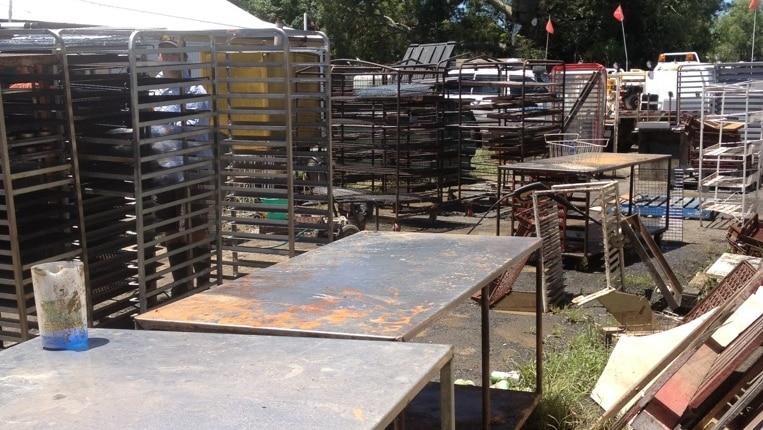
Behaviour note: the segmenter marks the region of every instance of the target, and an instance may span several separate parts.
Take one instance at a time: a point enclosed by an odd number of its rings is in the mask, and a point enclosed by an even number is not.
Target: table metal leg
[[[490,283],[482,288],[481,297],[481,325],[482,343],[481,347],[482,355],[482,366],[482,419],[483,429],[490,430],[490,344],[489,321],[489,291]]]
[[[455,430],[455,402],[452,363],[451,359],[440,371],[440,390],[441,430]]]
[[[379,204],[376,202],[374,202],[375,213],[376,225],[376,231],[378,232],[380,227],[379,210]]]
[[[540,249],[535,252],[536,269],[535,274],[536,302],[536,389],[536,394],[542,395],[543,373],[543,315],[544,301],[542,292],[543,286],[542,254]]]

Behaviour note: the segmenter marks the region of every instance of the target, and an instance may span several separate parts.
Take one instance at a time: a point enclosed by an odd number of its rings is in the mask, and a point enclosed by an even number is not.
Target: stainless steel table
[[[623,169],[629,169],[628,182],[628,196],[634,196],[636,185],[635,167],[664,162],[665,169],[662,175],[665,179],[658,181],[664,184],[663,194],[666,199],[664,218],[656,218],[647,226],[656,238],[669,228],[670,217],[666,215],[670,212],[671,185],[669,180],[671,169],[671,156],[667,154],[617,153],[601,152],[603,153],[584,153],[547,158],[542,158],[498,166],[497,184],[499,204],[497,208],[496,225],[496,235],[501,235],[501,204],[505,203],[513,190],[533,182],[543,182],[551,185],[556,184],[586,183],[603,174]],[[603,251],[601,249],[589,250],[589,221],[587,217],[583,222],[584,226],[582,253],[571,253],[570,255],[586,258]],[[626,215],[631,215],[635,207],[634,201],[628,199]],[[512,214],[510,231],[506,234],[515,234],[516,220],[514,216]],[[570,235],[566,244],[574,242],[576,235]],[[584,205],[587,212],[590,205],[587,200]]]
[[[220,334],[125,330],[91,329],[88,349],[81,351],[43,351],[39,337],[0,352],[0,421],[4,428],[23,429],[60,428],[192,429],[384,429],[400,414],[413,396],[439,375],[441,381],[441,429],[453,429],[452,346],[445,345],[266,336],[241,336]]]
[[[524,173],[541,173],[567,175],[579,175],[590,176],[624,168],[632,168],[641,164],[651,163],[661,161],[669,161],[671,157],[666,154],[619,153],[601,152],[603,153],[584,153],[547,158],[540,158],[527,161],[499,166],[499,171],[514,171]]]
[[[539,176],[546,179],[550,177],[561,178],[564,183],[581,182],[587,182],[598,175],[622,169],[629,169],[629,194],[634,196],[635,176],[635,167],[651,163],[666,162],[666,176],[671,170],[671,156],[666,154],[620,153],[585,153],[555,157],[534,159],[529,161],[498,166],[497,186],[499,202],[503,197],[504,187],[508,185],[520,186],[537,180]],[[670,182],[666,181],[666,196],[670,196]],[[500,221],[496,225],[496,234],[500,236]],[[497,219],[500,220],[500,206],[499,205]],[[508,183],[511,176],[513,184]],[[629,206],[628,216],[632,210]]]
[[[197,331],[399,341],[409,341],[435,320],[478,291],[482,289],[482,374],[484,428],[489,427],[490,404],[489,333],[489,286],[492,281],[540,248],[540,238],[451,234],[363,231],[243,277],[139,315],[135,318],[136,326],[143,329]],[[538,338],[537,353],[541,356],[541,312],[536,318]],[[538,361],[538,395],[542,375]],[[536,276],[536,288],[540,288],[540,276]]]

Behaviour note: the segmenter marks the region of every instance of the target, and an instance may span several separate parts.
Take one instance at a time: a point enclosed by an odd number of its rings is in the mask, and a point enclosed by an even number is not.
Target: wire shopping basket
[[[580,137],[578,133],[550,133],[548,134],[544,134],[544,139],[547,144],[558,144],[565,145],[574,144]]]
[[[589,163],[598,161],[598,154],[602,153],[606,147],[608,142],[608,138],[579,139],[581,138],[569,139],[565,138],[561,139],[547,138],[546,141],[548,146],[549,156],[551,159],[563,156],[567,156],[564,161],[558,163],[564,167],[573,169],[582,168],[579,163],[584,160]]]
[[[588,139],[578,139],[576,143],[578,147],[578,153],[592,153],[599,154],[603,152],[607,146],[609,139],[607,138],[590,138]]]

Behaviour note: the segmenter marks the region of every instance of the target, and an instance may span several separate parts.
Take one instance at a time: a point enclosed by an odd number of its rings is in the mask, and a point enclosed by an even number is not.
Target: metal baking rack
[[[107,325],[181,296],[169,294],[177,286],[192,284],[190,292],[207,288],[213,284],[211,258],[215,240],[216,213],[214,204],[216,195],[214,113],[214,87],[211,77],[212,36],[203,32],[181,32],[87,29],[59,30],[67,56],[76,134],[79,147],[78,156],[86,221],[87,259],[91,266],[88,274],[95,325]],[[180,71],[182,79],[170,79],[157,76],[164,70]],[[180,55],[176,61],[158,62],[159,53]],[[161,210],[180,207],[176,214],[159,216]],[[191,86],[202,86],[207,94],[189,93]],[[162,88],[172,88],[171,95],[151,94]],[[159,46],[165,40],[173,40],[177,46]],[[171,265],[168,261],[176,256],[184,261]],[[182,244],[169,249],[168,243]]]
[[[334,149],[334,185],[371,195],[416,196],[423,203],[414,205],[399,199],[393,202],[396,218],[404,214],[429,213],[430,217],[434,217],[449,188],[460,185],[460,175],[468,166],[474,152],[473,147],[461,146],[456,132],[447,125],[457,124],[457,109],[450,107],[455,103],[444,96],[441,89],[445,63],[398,66],[381,65],[357,60],[340,59],[332,61],[332,134]]]
[[[55,34],[44,30],[0,31],[0,95],[3,119],[0,123],[0,181],[2,188],[0,202],[0,347],[26,340],[37,334],[34,297],[30,269],[37,264],[53,261],[79,259],[82,255],[83,234],[81,205],[77,191],[79,179],[76,167],[76,147],[71,131],[71,116],[66,80],[65,58],[61,54],[62,41]]]
[[[219,136],[220,201],[219,252],[216,258],[225,277],[239,277],[332,241],[341,228],[333,210],[333,197],[331,179],[331,162],[329,56],[329,41],[322,33],[279,29],[241,30],[218,35],[214,39],[216,58],[213,78],[216,87]]]
[[[2,171],[5,196],[6,232],[0,235],[0,277],[0,339],[14,343],[34,336],[34,304],[29,269],[36,262],[80,258],[85,262],[89,318],[93,326],[127,325],[133,315],[220,283],[224,277],[237,277],[334,240],[337,232],[344,232],[335,214],[331,182],[329,43],[322,33],[276,29],[181,32],[177,31],[88,28],[8,32],[2,40],[2,97],[6,120],[2,130]],[[183,72],[180,80],[157,76],[158,72],[170,69]],[[12,82],[46,82],[28,89],[10,89]],[[178,61],[159,62],[159,53],[180,54]],[[21,77],[16,66],[35,66],[35,72]],[[174,287],[193,284],[186,294],[172,294]],[[173,95],[156,95],[156,89],[178,88]],[[169,218],[162,210],[174,207],[183,208]],[[189,93],[191,86],[201,86],[207,94]],[[172,156],[183,163],[162,163]],[[177,46],[159,45],[169,39]]]

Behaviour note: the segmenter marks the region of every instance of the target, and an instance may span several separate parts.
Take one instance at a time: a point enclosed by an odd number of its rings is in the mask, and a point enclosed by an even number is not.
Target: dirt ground
[[[697,275],[706,269],[730,248],[725,239],[730,221],[720,217],[713,221],[684,220],[677,240],[662,240],[660,248],[669,266],[684,287],[685,292],[696,291]],[[454,377],[472,380],[479,385],[481,370],[481,356],[480,307],[476,301],[470,300],[461,304],[418,336],[415,341],[433,343],[452,344],[455,348]],[[535,315],[493,309],[490,313],[491,341],[491,370],[509,371],[517,369],[520,364],[529,362],[535,355],[536,333]],[[477,212],[468,217],[463,209],[440,213],[434,223],[424,216],[400,219],[401,231],[420,231],[465,234],[495,235],[497,219],[494,212]],[[602,268],[593,267],[586,271],[578,270],[574,261],[568,261],[564,270],[565,292],[569,298],[594,293],[606,287],[605,273]],[[542,334],[544,350],[561,345],[587,325],[581,322],[571,322],[564,311],[543,313]],[[645,263],[632,251],[626,251],[626,259],[624,292],[645,296],[644,279],[650,279]],[[571,303],[563,304],[559,307],[578,307],[587,320],[601,327],[617,325],[617,321],[596,299],[579,306]],[[534,267],[526,266],[514,285],[513,291],[533,292],[535,287]],[[501,234],[508,234],[509,220],[501,219]],[[651,297],[655,309],[661,309],[659,293]],[[392,230],[392,225],[381,221],[380,230]],[[640,285],[631,286],[626,282],[635,276]],[[376,228],[370,222],[368,229]]]

